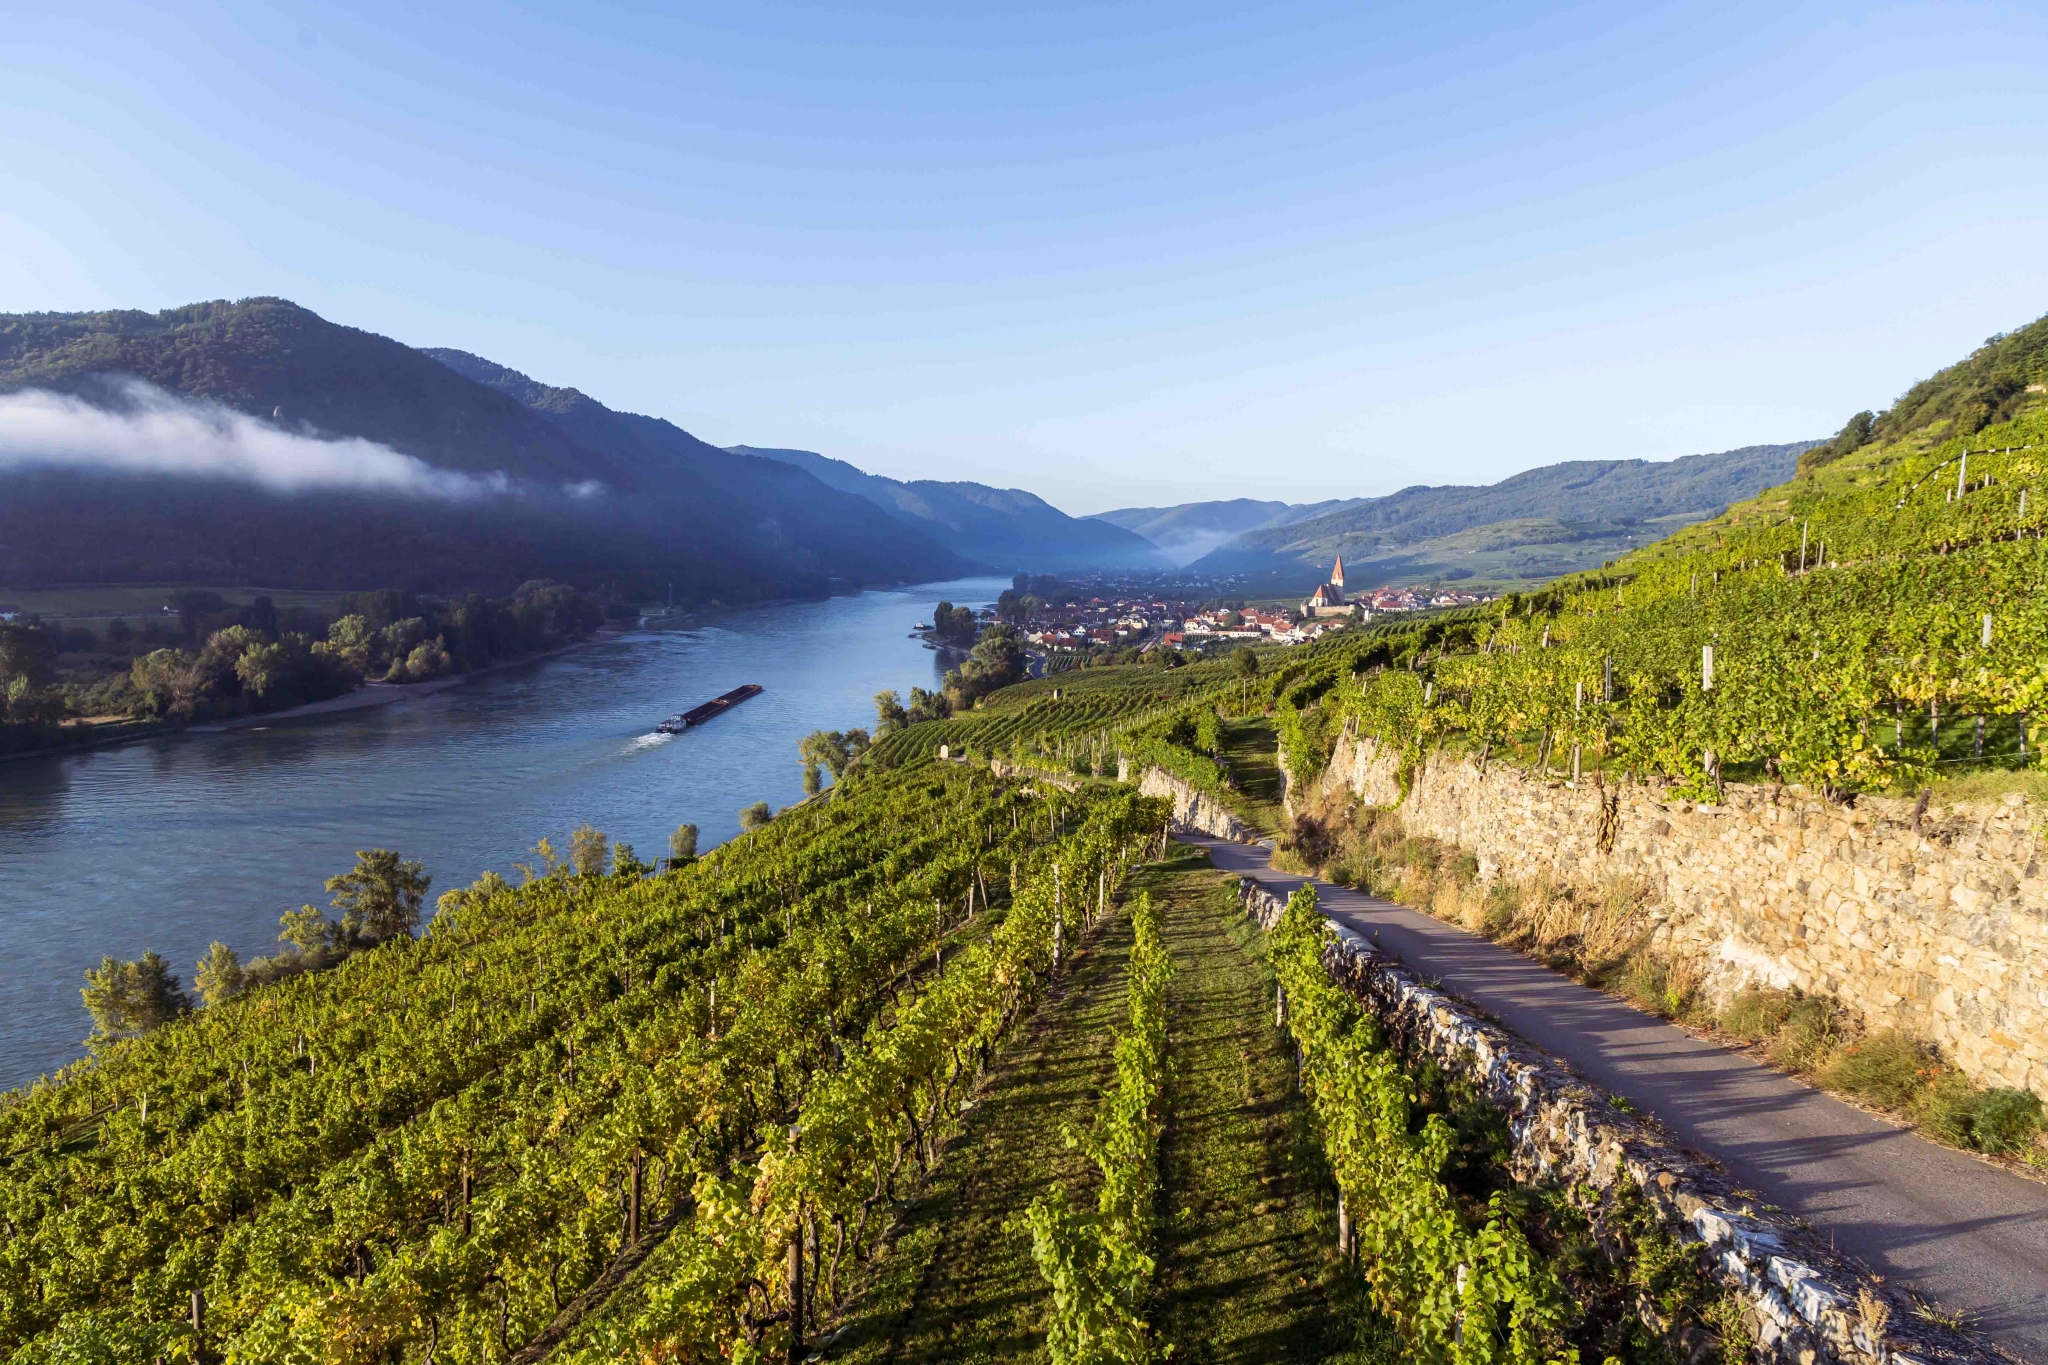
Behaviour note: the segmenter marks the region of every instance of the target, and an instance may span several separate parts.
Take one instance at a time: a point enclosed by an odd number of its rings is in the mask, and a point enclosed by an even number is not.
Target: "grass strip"
[[[1174,1343],[1174,1360],[1199,1365],[1344,1360],[1360,1317],[1347,1305],[1356,1295],[1331,1250],[1336,1234],[1327,1173],[1292,1074],[1292,1061],[1274,1021],[1272,977],[1252,949],[1263,947],[1223,876],[1203,860],[1183,860],[1140,879],[1132,889],[1149,889],[1162,908],[1162,937],[1178,968],[1166,996],[1173,1063],[1165,1153],[1165,1213],[1159,1247],[1161,1266],[1154,1320],[1159,1338]]]
[[[1278,836],[1286,824],[1283,806],[1284,788],[1278,763],[1276,734],[1271,722],[1260,717],[1226,721],[1221,727],[1222,746],[1218,756],[1234,784],[1226,802],[1238,817],[1262,835]]]
[[[1064,1129],[1086,1130],[1099,1099],[1114,1083],[1112,1030],[1126,1008],[1122,986],[1132,937],[1128,919],[1119,913],[1104,922],[1076,954],[1065,980],[1046,1001],[1025,1033],[996,1063],[923,1199],[910,1209],[872,1284],[829,1344],[829,1360],[894,1365],[1029,1359],[1043,1355],[1043,1324],[1050,1296],[1032,1258],[1028,1235],[1005,1231],[1003,1225],[1056,1185],[1093,1184],[1095,1169],[1083,1152],[1065,1145]]]

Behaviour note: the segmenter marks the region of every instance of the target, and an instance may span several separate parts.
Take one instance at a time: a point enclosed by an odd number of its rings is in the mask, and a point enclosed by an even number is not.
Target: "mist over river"
[[[692,618],[667,629],[661,622],[384,707],[274,723],[269,729],[171,736],[96,751],[0,763],[0,1088],[19,1085],[80,1055],[90,1023],[79,996],[84,971],[107,952],[126,959],[156,948],[190,988],[194,962],[215,938],[247,957],[275,951],[278,916],[307,902],[325,908],[324,879],[351,866],[356,849],[386,846],[423,861],[435,880],[430,897],[494,868],[506,875],[543,834],[561,848],[571,827],[587,821],[653,861],[679,822],[698,823],[706,849],[738,832],[737,810],[762,798],[779,807],[802,798],[796,739],[815,728],[873,727],[875,691],[933,685],[940,657],[909,634],[941,598],[981,607],[1009,583],[989,577]],[[653,733],[657,721],[749,681],[767,691],[708,724],[671,737]]]

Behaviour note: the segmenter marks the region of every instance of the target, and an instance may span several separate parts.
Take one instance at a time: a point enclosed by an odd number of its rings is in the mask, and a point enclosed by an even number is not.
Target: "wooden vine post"
[[[1064,921],[1061,888],[1061,871],[1059,862],[1055,862],[1053,868],[1055,897],[1052,948],[1052,971],[1055,976],[1060,972],[1063,960]]]
[[[790,1299],[790,1341],[787,1357],[789,1365],[800,1365],[804,1355],[805,1315],[804,1249],[803,1244],[804,1208],[799,1198],[788,1249],[788,1272]],[[789,1132],[793,1154],[799,1135],[799,1127],[792,1123]]]
[[[629,1195],[626,1242],[629,1248],[639,1243],[643,1187],[644,1159],[642,1152],[636,1148],[631,1157]]]

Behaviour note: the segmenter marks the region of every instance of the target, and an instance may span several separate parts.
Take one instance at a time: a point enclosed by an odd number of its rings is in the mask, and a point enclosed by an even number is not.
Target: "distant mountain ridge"
[[[904,525],[921,532],[958,555],[1004,571],[1023,570],[1051,572],[1093,569],[1157,569],[1170,563],[1147,538],[1101,520],[1072,517],[1022,489],[999,489],[973,482],[921,480],[907,482],[867,473],[849,463],[808,450],[728,446],[729,453],[779,462],[802,469],[833,488],[860,496]]]
[[[1158,507],[1125,508],[1094,514],[1092,519],[1108,522],[1145,537],[1177,564],[1188,564],[1248,531],[1289,524],[1355,505],[1365,499],[1337,499],[1304,505],[1242,498]]]
[[[672,582],[682,595],[736,600],[825,593],[835,583],[923,581],[964,571],[962,559],[874,513],[867,504],[783,467],[733,458],[663,422],[613,413],[573,390],[543,390],[535,405],[463,374],[443,360],[374,333],[338,325],[282,298],[256,298],[163,310],[0,315],[0,394],[43,391],[115,412],[120,392],[108,381],[130,376],[178,398],[219,405],[279,433],[278,444],[358,437],[440,470],[510,480],[498,497],[450,500],[346,488],[290,492],[170,463],[127,473],[55,459],[0,466],[0,582],[187,581],[354,588],[399,585],[438,591],[503,590],[531,577],[557,577],[657,596]]]
[[[1489,486],[1414,486],[1384,497],[1358,500],[1321,515],[1247,531],[1189,566],[1199,572],[1242,577],[1254,591],[1291,591],[1315,583],[1339,554],[1345,559],[1349,586],[1431,582],[1517,587],[1589,567],[1721,511],[1791,477],[1800,455],[1817,441],[1753,446],[1661,462],[1635,460],[1567,462],[1530,470]]]
[[[423,353],[478,383],[514,399],[588,449],[601,452],[641,482],[687,504],[698,517],[730,527],[769,527],[770,542],[828,562],[855,563],[886,546],[892,555],[907,553],[928,567],[925,577],[966,573],[980,562],[949,551],[933,536],[910,532],[858,495],[789,462],[761,459],[713,446],[663,419],[613,410],[576,389],[551,386],[479,356],[449,348],[423,348]]]

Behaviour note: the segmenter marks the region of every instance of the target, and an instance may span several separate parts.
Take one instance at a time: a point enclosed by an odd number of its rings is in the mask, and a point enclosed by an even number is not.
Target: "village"
[[[1021,623],[1027,643],[1047,652],[1166,648],[1201,651],[1245,643],[1292,645],[1314,641],[1328,634],[1389,615],[1472,604],[1489,600],[1486,595],[1445,589],[1385,587],[1346,597],[1341,557],[1333,565],[1329,580],[1298,604],[1229,602],[1205,593],[1198,597],[1187,588],[1212,585],[1141,583],[1099,578],[1042,599],[1026,599],[1033,608]]]

